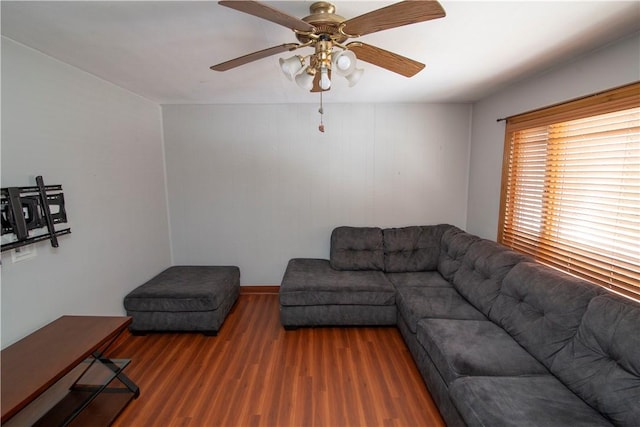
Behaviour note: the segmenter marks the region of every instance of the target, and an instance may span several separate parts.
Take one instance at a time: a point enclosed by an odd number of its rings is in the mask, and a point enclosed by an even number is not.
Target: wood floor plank
[[[300,426],[318,427],[385,426],[394,427],[445,426],[397,329],[393,327],[367,328],[304,328],[294,331],[285,331],[280,324],[277,294],[242,294],[216,337],[207,337],[201,334],[150,334],[146,336],[134,336],[127,334],[117,342],[110,356],[133,359],[126,372],[141,388],[140,398],[131,402],[115,422],[115,427],[146,426],[170,426],[193,427],[216,426],[238,427],[263,426],[279,427]]]

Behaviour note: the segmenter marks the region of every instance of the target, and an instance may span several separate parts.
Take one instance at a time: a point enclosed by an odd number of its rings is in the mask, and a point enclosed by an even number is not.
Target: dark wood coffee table
[[[3,425],[80,425],[84,426],[109,425],[132,399],[138,397],[139,389],[122,371],[129,364],[129,359],[109,359],[105,354],[108,348],[133,320],[129,317],[79,316],[63,316],[3,350],[1,354],[1,421]]]

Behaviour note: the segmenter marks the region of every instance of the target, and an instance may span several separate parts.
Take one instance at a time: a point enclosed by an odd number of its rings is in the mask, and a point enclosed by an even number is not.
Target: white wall
[[[496,119],[517,114],[640,80],[640,34],[636,34],[583,57],[575,61],[509,87],[478,102],[473,107],[473,124],[472,129],[467,230],[482,237],[495,239],[497,234],[504,136],[504,122],[497,123]]]
[[[25,335],[64,314],[123,315],[122,299],[128,291],[170,265],[170,249],[165,191],[160,108],[156,104],[3,37],[2,42],[2,187],[35,185],[34,176],[43,175],[46,184],[62,184],[72,234],[59,238],[60,247],[54,250],[47,241],[36,244],[37,258],[12,264],[10,252],[2,253],[1,326],[3,348]]]
[[[58,250],[40,242],[35,259],[14,264],[6,252],[2,258],[1,325],[3,347],[63,314],[123,314],[122,298],[128,291],[171,264],[171,248],[175,264],[232,264],[240,266],[243,284],[279,284],[288,259],[295,257],[328,257],[330,230],[339,225],[374,225],[384,227],[451,222],[483,237],[496,238],[504,125],[495,119],[624,84],[640,79],[640,35],[635,35],[576,61],[510,87],[473,105],[473,125],[470,105],[325,105],[326,134],[317,131],[319,116],[315,105],[165,106],[161,109],[151,102],[5,38],[2,42],[2,187],[32,185],[36,174],[64,187],[72,234],[61,238]],[[169,194],[172,242],[169,237],[165,191]],[[167,188],[163,168],[163,131],[165,143]]]
[[[242,283],[249,285],[272,285],[280,283],[287,261],[294,256],[328,258],[330,233],[335,226],[344,225],[388,227],[448,222],[464,228],[466,221],[467,184],[471,110],[469,105],[390,105],[342,104],[324,105],[326,133],[319,133],[317,105],[208,106],[163,106],[163,117],[174,262],[178,264],[231,264],[240,266]]]

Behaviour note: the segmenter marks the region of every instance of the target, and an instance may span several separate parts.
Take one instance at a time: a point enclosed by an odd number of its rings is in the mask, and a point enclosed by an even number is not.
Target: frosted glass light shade
[[[351,73],[355,70],[356,64],[356,56],[353,52],[348,50],[345,50],[333,55],[333,65],[332,69],[340,75],[345,76]]]
[[[364,72],[364,69],[354,69],[353,72],[345,76],[348,82],[349,87],[352,87],[356,85],[362,76]]]
[[[279,61],[282,71],[287,78],[292,81],[297,73],[301,70],[304,65],[302,57],[296,55],[291,57],[287,59],[280,58]]]
[[[314,77],[315,73],[310,74],[308,71],[305,71],[295,76],[295,81],[298,85],[299,86],[304,89],[310,91],[313,89],[313,85]]]

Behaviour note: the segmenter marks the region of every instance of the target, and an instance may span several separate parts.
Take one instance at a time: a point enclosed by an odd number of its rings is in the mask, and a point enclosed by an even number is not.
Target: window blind
[[[498,240],[507,246],[533,256],[541,262],[630,296],[640,298],[640,82],[604,93],[507,119]]]

